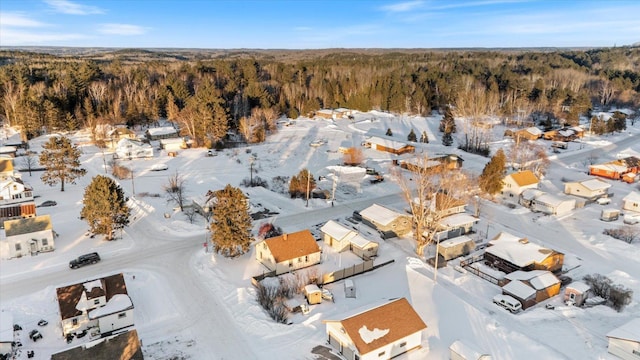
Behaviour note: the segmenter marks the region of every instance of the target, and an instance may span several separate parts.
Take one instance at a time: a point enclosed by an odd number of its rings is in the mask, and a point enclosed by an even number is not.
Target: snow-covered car
[[[29,338],[35,342],[37,342],[38,339],[42,339],[43,338],[41,333],[37,330],[33,329],[29,334]]]
[[[163,163],[159,164],[155,164],[151,166],[150,170],[153,171],[163,171],[168,169],[168,165]]]
[[[623,223],[628,225],[632,225],[637,224],[640,222],[640,214],[636,214],[626,213],[623,218]]]
[[[597,204],[602,205],[607,205],[611,203],[611,199],[609,198],[598,198],[596,201]]]
[[[519,312],[522,308],[521,303],[516,299],[511,296],[507,295],[499,294],[494,297],[493,300],[494,303],[508,310],[513,313]]]

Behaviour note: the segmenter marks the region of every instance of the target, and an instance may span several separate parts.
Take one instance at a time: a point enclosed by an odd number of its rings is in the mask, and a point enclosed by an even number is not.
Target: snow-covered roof
[[[452,215],[440,219],[439,223],[441,226],[453,228],[459,227],[465,225],[472,223],[475,223],[479,221],[479,219],[469,214],[465,213],[460,213]]]
[[[166,145],[169,144],[181,144],[185,142],[185,141],[183,138],[179,137],[175,138],[159,139],[160,144]]]
[[[640,342],[640,318],[635,318],[618,328],[611,331],[606,336],[610,338],[615,338],[633,341],[636,342]]]
[[[12,314],[6,311],[2,311],[0,314],[0,343],[9,343],[14,341],[13,318]]]
[[[151,148],[151,145],[136,139],[126,138],[122,138],[117,142],[116,147],[118,149],[125,149],[131,146],[141,148]]]
[[[388,225],[399,217],[405,215],[392,210],[377,204],[374,204],[360,211],[360,215],[364,218],[372,221],[382,225]]]
[[[4,222],[5,232],[6,237],[39,232],[47,230],[52,230],[52,225],[50,215],[47,214],[29,218],[22,219],[8,220]]]
[[[611,187],[611,184],[608,183],[599,179],[593,178],[595,179],[592,179],[580,182],[580,184],[587,188],[588,189],[593,191],[596,190],[607,189]]]
[[[573,135],[576,133],[572,130],[570,129],[566,129],[564,130],[560,130],[559,129],[558,134],[564,137],[568,137]]]
[[[538,136],[542,135],[543,131],[536,127],[529,127],[525,129],[525,130],[533,135],[537,135]]]
[[[361,339],[367,344],[369,344],[376,340],[381,338],[385,336],[389,333],[390,329],[383,329],[383,330],[376,328],[372,329],[368,329],[366,325],[363,325],[359,330],[358,328],[358,333]]]
[[[316,113],[332,115],[333,114],[333,110],[329,109],[320,109],[322,110],[318,110]]]
[[[444,248],[448,248],[453,247],[457,245],[469,242],[475,242],[468,236],[464,235],[453,238],[443,241],[439,242],[438,246]]]
[[[93,310],[89,311],[88,315],[90,319],[94,319],[125,310],[131,308],[133,305],[131,300],[129,296],[125,294],[115,294],[112,298],[108,300],[105,306],[100,307]]]
[[[532,287],[538,290],[542,290],[559,283],[560,282],[554,274],[549,271],[542,270],[524,271],[519,270],[505,275],[505,278],[511,280],[520,280],[529,281]]]
[[[591,165],[590,168],[598,169],[608,171],[618,172],[618,173],[627,171],[627,167],[626,166],[609,163],[605,163],[607,164],[601,164]]]
[[[166,127],[162,127],[150,128],[147,130],[148,134],[152,136],[163,135],[174,134],[178,132],[179,131],[175,128],[171,126],[164,126]]]
[[[89,292],[90,293],[94,288],[98,288],[103,289],[101,280],[99,279],[95,279],[97,280],[94,280],[83,283],[83,286],[85,290],[85,292]]]
[[[575,202],[575,200],[573,199],[563,198],[547,193],[543,193],[535,197],[535,201],[538,203],[542,203],[553,207],[556,207],[560,205],[565,202]]]
[[[544,194],[544,192],[538,189],[525,189],[521,194],[520,196],[525,200],[532,200],[538,197],[543,194]]]
[[[309,284],[304,287],[304,292],[305,294],[309,294],[317,292],[321,292],[321,289],[315,284]]]
[[[460,355],[462,359],[468,359],[473,360],[482,358],[482,356],[486,356],[488,354],[484,354],[468,344],[459,340],[455,340],[449,347],[455,353]]]
[[[351,237],[356,236],[356,232],[333,220],[330,220],[319,229],[324,233],[335,239],[340,240],[346,239],[348,236]]]
[[[631,191],[630,193],[623,198],[623,201],[636,202],[640,202],[640,193],[639,193],[635,191]]]
[[[365,238],[359,234],[356,235],[349,240],[351,244],[352,244],[362,249],[366,247],[370,244],[375,243]]]
[[[579,281],[575,281],[568,285],[567,285],[566,289],[573,289],[581,293],[584,293],[590,290],[590,286],[587,284],[583,282]]]
[[[503,291],[508,293],[520,299],[526,299],[531,297],[535,295],[536,291],[535,289],[520,281],[516,280],[510,282],[502,287]]]
[[[371,137],[368,141],[373,144],[379,145],[395,150],[399,150],[407,146],[411,146],[409,144],[402,142],[375,137]]]
[[[518,238],[510,234],[502,232],[501,234],[506,234],[490,241],[491,246],[487,247],[485,251],[504,260],[508,261],[516,266],[523,267],[535,262],[541,262],[549,256],[554,251],[530,242],[526,239]]]

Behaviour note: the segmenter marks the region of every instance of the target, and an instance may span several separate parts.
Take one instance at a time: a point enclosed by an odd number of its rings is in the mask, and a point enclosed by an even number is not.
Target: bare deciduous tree
[[[512,167],[522,170],[530,170],[536,174],[536,176],[541,176],[545,174],[550,162],[547,155],[545,146],[527,140],[517,139],[507,150],[507,158]]]
[[[27,151],[25,155],[22,159],[22,162],[25,167],[28,171],[29,172],[29,176],[32,176],[32,171],[39,161],[38,158],[35,153],[31,151]]]
[[[163,189],[167,195],[168,201],[172,201],[178,204],[181,211],[184,211],[184,205],[186,189],[186,179],[177,172],[173,173],[175,174],[169,176],[167,183],[163,185]]]

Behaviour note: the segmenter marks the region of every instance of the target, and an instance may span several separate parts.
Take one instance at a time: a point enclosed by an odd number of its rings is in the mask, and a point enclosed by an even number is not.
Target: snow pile
[[[369,330],[366,325],[364,325],[360,328],[359,328],[358,332],[361,338],[365,343],[369,344],[372,342],[385,336],[390,330],[388,329],[381,330],[377,328],[372,329],[374,330]]]

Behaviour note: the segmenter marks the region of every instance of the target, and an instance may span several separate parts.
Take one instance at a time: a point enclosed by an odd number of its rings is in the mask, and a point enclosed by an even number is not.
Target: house
[[[363,222],[364,223],[379,231],[384,239],[393,237],[406,235],[412,231],[412,226],[411,217],[387,208],[377,204],[374,204],[359,212]]]
[[[572,195],[591,200],[594,200],[601,197],[608,197],[608,191],[611,187],[611,184],[597,178],[593,178],[591,179],[574,182],[569,182],[565,183],[564,193],[568,195]]]
[[[437,245],[437,251],[440,256],[446,261],[448,261],[461,256],[467,256],[474,250],[476,246],[474,240],[466,235],[456,237],[441,241]]]
[[[428,327],[405,298],[400,298],[346,318],[342,320],[324,320],[329,344],[346,360],[390,359],[420,346],[422,341],[422,332]]]
[[[350,239],[350,248],[351,252],[365,260],[371,259],[373,257],[377,256],[379,245],[377,242],[372,241],[365,238],[358,233],[356,236]]]
[[[115,149],[116,144],[122,139],[133,139],[133,140],[137,139],[137,135],[131,130],[125,127],[116,127],[107,133],[107,136],[110,141],[110,146]]]
[[[166,138],[168,139],[163,139],[159,140],[160,148],[167,151],[175,151],[183,149],[185,149],[188,147],[186,141],[182,138]]]
[[[447,216],[438,220],[436,233],[433,239],[440,241],[453,238],[464,235],[469,234],[473,232],[473,225],[479,221],[479,218],[465,213],[459,213]]]
[[[553,194],[543,193],[536,196],[531,202],[530,210],[534,212],[541,212],[545,214],[551,215],[562,216],[567,214],[571,211],[576,208],[576,200],[563,197],[554,196]]]
[[[323,109],[316,111],[315,116],[320,117],[326,119],[334,119],[336,115],[335,115],[333,110],[329,109]]]
[[[510,273],[519,270],[527,271],[536,270],[547,270],[555,273],[562,270],[564,258],[564,254],[541,246],[530,242],[525,238],[521,238],[506,232],[501,232],[490,241],[483,255],[484,260],[490,265],[506,273]]]
[[[514,132],[513,133],[513,138],[519,140],[536,140],[543,136],[543,131],[536,127],[529,127],[527,128],[521,129]]]
[[[11,313],[3,310],[0,314],[0,358],[3,358],[3,356],[7,356],[12,353],[13,344],[14,340],[13,317]]]
[[[320,230],[323,234],[323,240],[325,244],[337,251],[341,252],[349,249],[350,245],[350,239],[356,236],[357,232],[348,228],[343,225],[332,220],[330,220],[322,226]]]
[[[36,213],[36,207],[35,202],[27,202],[16,204],[0,205],[0,226],[4,226],[4,221],[14,219],[27,218],[34,217]]]
[[[5,157],[15,158],[17,151],[18,148],[14,146],[0,146],[0,156]]]
[[[156,140],[179,137],[179,130],[172,126],[164,126],[162,127],[149,128],[145,133],[146,138],[151,141]]]
[[[624,174],[628,172],[628,168],[626,166],[612,163],[607,163],[603,164],[597,164],[589,166],[589,175],[599,176],[610,179],[619,180]]]
[[[520,195],[519,200],[519,204],[525,207],[530,208],[532,205],[535,198],[543,194],[544,194],[544,192],[540,190],[536,189],[525,189]]]
[[[464,160],[459,156],[455,154],[447,154],[442,156],[425,159],[417,158],[411,158],[403,160],[400,163],[401,168],[414,172],[424,172],[425,170],[432,171],[453,170],[462,168],[463,162]]]
[[[24,202],[33,201],[33,194],[32,190],[29,186],[25,185],[21,179],[12,176],[8,176],[0,181],[0,206],[2,206]]]
[[[378,151],[391,153],[397,155],[408,153],[415,153],[415,147],[406,143],[398,141],[379,138],[377,137],[371,137],[366,143],[373,149]]]
[[[561,282],[552,272],[544,270],[533,270],[531,271],[515,271],[508,274],[503,279],[508,282],[502,286],[502,290],[503,294],[512,296],[522,303],[523,310],[552,297],[559,294]]]
[[[449,195],[441,192],[436,192],[429,201],[429,211],[433,218],[439,219],[455,214],[464,213],[465,211],[466,202]]]
[[[115,359],[122,360],[143,360],[144,358],[140,340],[136,330],[133,329],[119,334],[103,338],[57,353],[51,355],[51,360],[73,360],[80,359],[109,360]]]
[[[501,191],[501,195],[506,198],[513,198],[517,202],[521,193],[527,189],[534,189],[538,187],[539,181],[537,177],[531,170],[525,170],[514,173],[507,175],[503,180],[503,186]]]
[[[640,318],[636,318],[611,331],[607,334],[608,342],[608,353],[612,354],[624,360],[637,360],[640,356]]]
[[[321,262],[321,250],[311,232],[307,229],[293,233],[285,234],[279,236],[266,239],[256,244],[256,259],[271,271],[275,271],[276,276],[277,275],[318,264]]]
[[[640,193],[639,193],[635,191],[632,191],[622,199],[623,201],[623,207],[622,205],[623,210],[627,210],[635,212],[640,212]]]
[[[134,325],[133,304],[127,292],[124,276],[120,273],[102,278],[62,287],[56,289],[63,336],[85,330],[90,330],[93,337],[99,334],[102,337],[110,335],[114,332]]]
[[[126,159],[141,158],[150,158],[154,156],[154,154],[152,146],[139,140],[127,138],[123,138],[118,141],[115,148],[114,158]]]
[[[6,180],[11,177],[15,178],[19,178],[20,176],[15,172],[13,164],[13,159],[11,158],[4,157],[0,157],[0,181],[2,181]]]
[[[640,158],[633,156],[630,156],[615,160],[610,163],[623,166],[627,168],[627,173],[633,173],[635,174],[640,173]]]
[[[6,239],[5,240],[8,245],[9,255],[10,258],[26,256],[27,255],[35,255],[41,252],[47,252],[55,250],[54,237],[50,215],[41,215],[36,217],[21,219],[9,220],[4,222],[4,226]]]
[[[565,289],[563,301],[568,304],[576,306],[582,306],[587,298],[591,296],[591,290],[590,286],[583,282],[579,281],[575,281],[568,285],[567,285]]]

